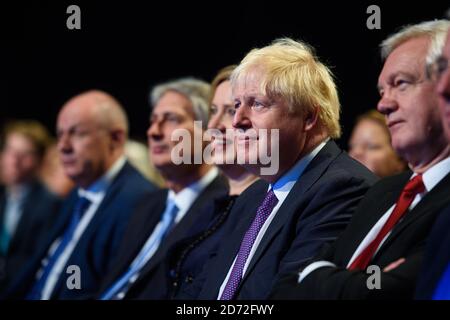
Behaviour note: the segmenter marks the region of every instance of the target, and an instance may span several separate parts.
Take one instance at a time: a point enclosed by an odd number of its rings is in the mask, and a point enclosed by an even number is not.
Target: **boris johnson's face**
[[[245,157],[245,167],[251,172],[270,182],[274,182],[285,173],[288,169],[292,167],[299,158],[305,143],[305,135],[304,131],[305,123],[303,118],[300,114],[290,112],[289,103],[282,97],[269,97],[261,92],[260,84],[265,75],[263,70],[255,68],[242,79],[237,82],[233,88],[233,96],[235,109],[235,113],[233,121],[233,127],[242,134],[237,133],[237,143],[238,153],[242,152]],[[266,147],[269,152],[279,150],[278,154],[271,154],[272,157],[279,157],[279,170],[273,175],[269,176],[261,175],[261,164],[259,161],[252,165],[252,161],[259,158],[261,146]],[[276,136],[275,131],[278,131],[279,139],[271,139]],[[255,133],[247,135],[247,132]]]

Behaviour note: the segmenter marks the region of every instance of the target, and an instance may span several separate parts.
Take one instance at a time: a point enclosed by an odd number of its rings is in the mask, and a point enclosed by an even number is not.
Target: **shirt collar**
[[[16,186],[16,190],[14,193],[14,194],[7,189],[9,188],[6,188],[6,194],[7,198],[9,201],[18,202],[22,202],[31,190],[31,184],[29,183],[25,183],[18,186]]]
[[[297,162],[291,169],[272,185],[271,183],[269,186],[269,191],[271,187],[272,188],[279,202],[283,202],[288,195],[294,185],[301,176],[308,165],[312,160],[320,151],[326,144],[330,140],[327,138],[310,152],[299,160]]]
[[[219,172],[217,168],[213,166],[202,178],[188,186],[176,194],[173,190],[169,190],[168,194],[167,201],[174,201],[178,208],[180,212],[187,212],[200,193],[218,176]]]
[[[422,179],[424,184],[427,191],[428,192],[432,190],[446,175],[450,173],[450,157],[449,157],[445,159],[436,164],[430,168],[422,174]],[[411,177],[411,179],[417,175],[415,172]]]
[[[79,197],[84,197],[93,202],[99,202],[103,197],[107,189],[113,180],[124,166],[126,162],[125,156],[121,156],[110,168],[105,174],[93,183],[86,189],[80,187],[78,190]]]

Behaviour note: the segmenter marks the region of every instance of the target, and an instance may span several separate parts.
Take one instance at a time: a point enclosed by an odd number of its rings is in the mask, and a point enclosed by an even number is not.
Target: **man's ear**
[[[112,147],[116,148],[116,147],[124,145],[126,141],[126,136],[124,130],[120,129],[114,129],[110,131]]]
[[[311,109],[313,110],[308,111],[305,116],[305,124],[304,129],[305,131],[309,131],[312,129],[313,129],[317,122],[319,117],[319,107],[317,106],[315,106]]]

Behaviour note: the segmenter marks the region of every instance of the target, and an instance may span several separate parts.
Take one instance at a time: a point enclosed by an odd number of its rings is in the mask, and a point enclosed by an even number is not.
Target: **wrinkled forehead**
[[[194,119],[195,115],[191,101],[184,95],[178,92],[173,90],[169,90],[163,94],[152,109],[151,114],[153,117],[171,113],[182,115],[188,115]]]
[[[244,69],[240,72],[233,78],[231,83],[232,95],[234,97],[246,95],[266,95],[266,87],[267,75],[264,69],[260,66],[251,66]]]
[[[392,79],[395,75],[402,74],[407,74],[421,76],[425,75],[425,63],[429,48],[430,38],[425,37],[411,39],[401,44],[393,50],[386,59],[380,74],[379,77],[379,83],[386,82]]]
[[[450,28],[449,31],[448,30],[445,44],[443,51],[443,56],[447,58],[448,59],[450,59]]]

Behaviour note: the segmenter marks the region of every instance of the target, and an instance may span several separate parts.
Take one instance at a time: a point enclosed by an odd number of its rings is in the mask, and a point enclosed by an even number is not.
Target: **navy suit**
[[[206,280],[204,269],[207,261],[217,256],[218,250],[228,235],[225,233],[227,224],[234,224],[238,221],[230,221],[229,216],[232,208],[238,197],[228,195],[219,199],[205,208],[204,213],[205,217],[199,220],[186,236],[186,238],[174,245],[169,252],[166,262],[166,277],[169,281],[169,290],[166,298],[181,300],[193,300],[197,298]],[[208,219],[205,218],[209,215]]]
[[[450,263],[450,206],[447,206],[439,215],[428,238],[426,253],[425,252],[423,267],[419,276],[416,291],[416,299],[431,299],[440,280]]]
[[[346,268],[355,251],[372,228],[387,211],[398,199],[404,187],[413,173],[409,171],[396,176],[385,178],[370,189],[358,208],[349,226],[332,246],[324,246],[315,260],[323,260],[333,262],[337,267],[324,267],[317,269],[304,278],[300,284],[297,283],[298,274],[283,279],[278,285],[272,297],[276,299],[412,299],[414,292],[422,261],[427,238],[439,212],[449,203],[450,173],[445,177],[411,210],[407,212],[400,222],[395,225],[391,232],[371,260],[370,265],[376,265],[382,270],[392,263],[404,257],[406,261],[389,272],[380,272],[380,289],[370,289],[367,284],[368,278],[373,274],[362,271],[351,271]]]
[[[203,209],[207,204],[215,201],[215,199],[221,198],[228,193],[228,185],[226,180],[223,176],[219,175],[202,191],[181,220],[166,237],[163,242],[152,257],[141,270],[139,277],[127,292],[126,299],[162,299],[167,291],[167,277],[163,274],[159,274],[163,270],[159,268],[166,258],[167,252],[174,244],[181,240],[198,224],[198,220],[202,219]],[[154,229],[161,219],[161,215],[165,209],[168,190],[161,190],[155,194],[141,205],[132,218],[125,234],[123,241],[111,272],[107,276],[98,295],[101,296],[114,283],[124,274],[143,247],[148,238],[152,233]]]
[[[251,261],[236,293],[236,299],[267,299],[274,283],[280,275],[297,270],[314,256],[322,244],[333,240],[344,230],[355,208],[370,186],[376,181],[376,177],[366,168],[356,161],[352,159],[333,142],[329,141],[309,164],[279,209],[263,237]],[[259,180],[240,195],[230,214],[231,221],[238,220],[237,225],[230,225],[225,238],[216,258],[211,260],[205,269],[208,273],[207,278],[199,297],[201,299],[216,299],[220,288],[238,252],[244,235],[255,217],[256,212],[268,190],[268,184]],[[234,218],[236,214],[240,218]]]
[[[48,234],[49,229],[55,224],[61,201],[58,197],[49,191],[44,185],[37,181],[31,183],[29,191],[24,200],[23,207],[23,213],[18,223],[16,231],[10,241],[7,254],[5,255],[0,255],[0,292],[6,289],[12,279],[16,276],[18,271],[22,269],[40,246],[42,241]],[[4,211],[6,203],[6,197],[4,190],[0,190],[0,226],[4,220]]]
[[[81,273],[81,289],[67,289],[66,281],[70,274],[66,274],[65,267],[54,289],[51,299],[78,299],[91,296],[96,292],[102,280],[112,267],[111,263],[115,257],[117,250],[130,216],[139,202],[146,198],[150,197],[152,193],[156,191],[156,187],[147,180],[133,167],[126,162],[125,166],[121,169],[108,188],[104,198],[92,219],[79,240],[66,265],[74,265],[79,266]],[[55,240],[61,237],[70,221],[77,198],[77,189],[71,193],[66,201],[57,223],[51,234],[46,240],[45,244],[21,275],[17,279],[7,294],[7,298],[19,299],[24,298],[31,288],[35,281],[37,272],[40,268],[42,259],[48,255],[49,248]]]

